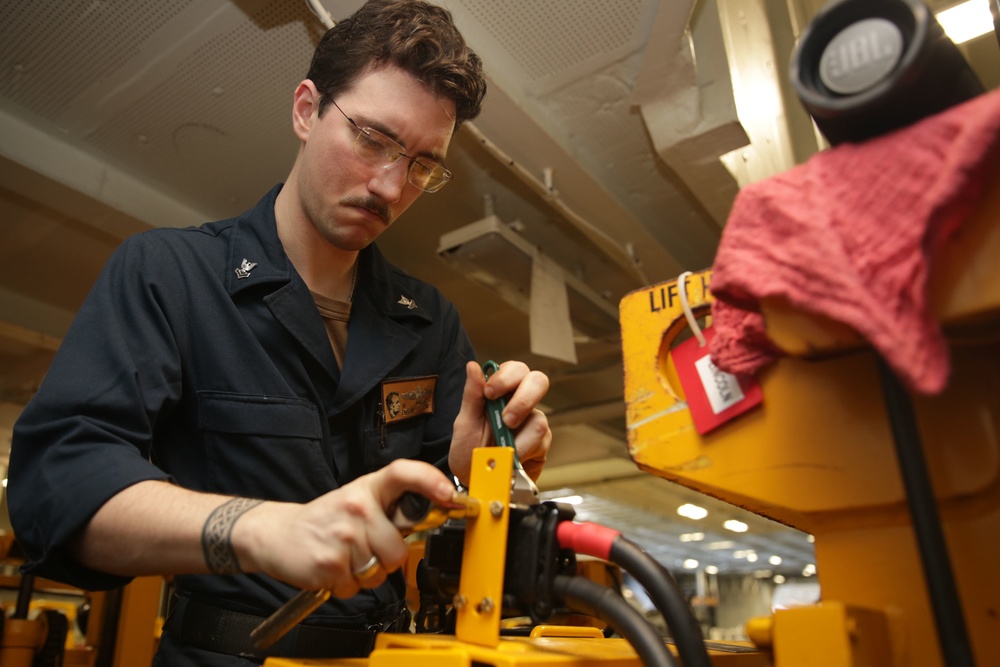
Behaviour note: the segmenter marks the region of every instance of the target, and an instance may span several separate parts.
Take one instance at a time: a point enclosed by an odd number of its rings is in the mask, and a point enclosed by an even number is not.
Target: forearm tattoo
[[[262,500],[246,498],[234,498],[219,506],[210,515],[203,526],[202,541],[205,561],[211,573],[224,575],[242,573],[239,562],[231,541],[231,535],[233,527],[238,519],[245,513],[263,502]]]

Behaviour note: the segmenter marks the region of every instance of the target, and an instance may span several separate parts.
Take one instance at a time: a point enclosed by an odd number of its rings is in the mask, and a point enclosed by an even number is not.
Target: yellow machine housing
[[[641,469],[813,534],[823,602],[815,606],[784,610],[751,623],[747,631],[776,667],[934,667],[944,664],[876,368],[876,357],[849,328],[795,311],[779,301],[762,304],[769,337],[791,355],[760,373],[764,405],[701,437],[695,430],[668,352],[687,326],[673,281],[628,294],[621,303],[629,449]],[[1000,183],[995,178],[986,200],[934,262],[930,299],[949,336],[953,370],[947,390],[935,397],[913,396],[913,404],[969,637],[977,665],[1000,665],[1000,573],[995,566],[1000,544],[1000,266]],[[704,315],[711,309],[710,271],[691,277],[686,289],[692,308]]]

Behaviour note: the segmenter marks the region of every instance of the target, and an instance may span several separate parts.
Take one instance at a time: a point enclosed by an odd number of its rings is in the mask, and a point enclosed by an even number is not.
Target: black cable
[[[667,569],[638,546],[620,534],[611,545],[610,560],[631,574],[645,590],[664,619],[674,638],[682,664],[686,667],[713,667],[705,645],[700,625],[684,598],[683,593]]]
[[[646,667],[677,667],[677,662],[651,624],[636,610],[610,589],[584,578],[558,574],[554,579],[552,588],[554,596],[564,604],[579,611],[595,616],[608,623],[614,630],[628,641]]]
[[[894,442],[922,563],[945,665],[949,667],[973,667],[975,663],[965,625],[962,607],[953,574],[942,528],[911,401],[898,378],[882,358],[878,358],[878,368]]]

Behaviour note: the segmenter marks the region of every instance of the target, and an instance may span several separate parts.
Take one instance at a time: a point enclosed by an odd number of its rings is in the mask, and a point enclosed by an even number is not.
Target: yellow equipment
[[[459,592],[454,599],[457,615],[456,636],[425,634],[380,634],[376,640],[375,649],[367,659],[308,660],[284,658],[268,658],[265,667],[342,667],[366,665],[385,667],[407,664],[413,667],[471,667],[475,665],[502,667],[517,665],[580,667],[587,665],[604,665],[616,667],[638,667],[641,663],[632,647],[624,639],[606,639],[598,628],[586,626],[536,626],[529,637],[504,637],[500,636],[505,552],[501,546],[507,542],[510,514],[510,498],[514,450],[507,447],[480,448],[474,452],[469,495],[478,501],[482,511],[467,520]],[[714,665],[725,667],[755,667],[764,665],[758,653],[711,651]]]
[[[765,397],[763,406],[704,436],[695,432],[668,352],[687,325],[678,299],[666,299],[677,292],[676,282],[665,283],[629,294],[621,304],[630,455],[642,469],[813,534],[822,602],[814,606],[782,610],[748,625],[748,633],[774,667],[936,667],[944,662],[938,628],[962,621],[977,665],[1000,665],[1000,574],[995,566],[1000,544],[1000,385],[1000,262],[1000,179],[994,178],[985,200],[949,246],[935,258],[930,299],[949,336],[953,367],[949,387],[939,396],[912,399],[957,593],[957,608],[933,609],[903,485],[873,353],[852,332],[774,302],[763,304],[769,337],[791,355],[759,375]],[[708,314],[710,271],[688,281],[688,296],[695,313]]]

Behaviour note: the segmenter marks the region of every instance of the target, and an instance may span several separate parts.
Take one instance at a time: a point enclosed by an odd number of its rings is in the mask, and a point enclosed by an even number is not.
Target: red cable
[[[596,557],[606,560],[610,560],[610,551],[615,540],[620,536],[620,532],[597,524],[582,522],[562,521],[557,527],[557,537],[561,547],[570,549],[577,553]]]

